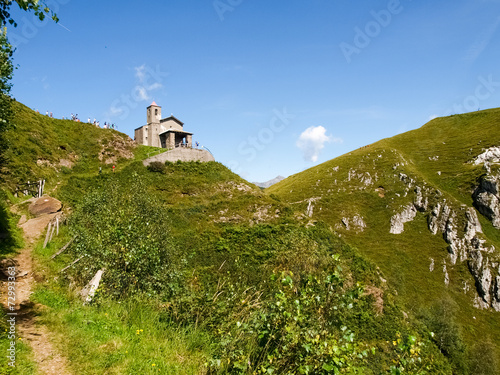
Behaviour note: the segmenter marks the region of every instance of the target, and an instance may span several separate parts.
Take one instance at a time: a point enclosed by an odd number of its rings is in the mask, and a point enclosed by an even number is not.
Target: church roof
[[[184,131],[182,131],[174,129],[169,129],[165,131],[160,133],[159,135],[161,136],[161,135],[171,132],[171,133],[184,134],[192,135],[193,133],[188,132]]]
[[[161,107],[157,105],[155,101],[154,100],[148,108],[152,106],[154,106]]]
[[[168,117],[160,120],[160,123],[166,122],[167,121],[172,120],[176,122],[181,125],[184,125],[184,123],[172,115]]]

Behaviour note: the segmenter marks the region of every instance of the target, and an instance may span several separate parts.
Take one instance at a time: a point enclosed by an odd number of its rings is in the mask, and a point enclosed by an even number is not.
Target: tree
[[[0,26],[3,28],[7,23],[17,27],[17,24],[13,18],[11,17],[10,10],[11,7],[14,2],[18,4],[19,8],[26,11],[33,11],[34,13],[41,21],[44,20],[47,15],[50,14],[52,19],[57,22],[58,20],[57,16],[48,8],[44,2],[40,2],[37,0],[0,0]]]

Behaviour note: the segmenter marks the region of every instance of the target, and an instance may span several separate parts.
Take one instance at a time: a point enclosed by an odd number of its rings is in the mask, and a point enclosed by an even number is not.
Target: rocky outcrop
[[[423,189],[421,187],[417,186],[415,189],[416,196],[414,201],[414,205],[416,209],[422,212],[424,212],[427,210],[429,202],[427,196],[424,197],[423,193]]]
[[[404,230],[404,223],[411,221],[414,219],[417,213],[417,210],[413,204],[410,204],[405,207],[401,213],[393,215],[391,219],[391,224],[390,233],[395,234],[401,234]]]
[[[500,163],[500,146],[496,146],[498,147],[491,147],[486,150],[475,158],[472,161],[473,164],[478,165],[486,163]]]
[[[347,217],[343,217],[341,221],[343,225],[344,225],[346,230],[350,230],[352,229],[357,232],[363,232],[366,227],[366,224],[362,217],[358,215],[356,215],[352,218]]]
[[[402,211],[392,216],[390,233],[397,234],[404,232],[404,224],[414,219],[418,211],[428,215],[428,230],[435,235],[441,234],[448,245],[449,262],[443,264],[444,281],[446,286],[452,282],[449,269],[459,263],[466,263],[475,283],[477,293],[474,305],[479,308],[492,308],[500,312],[500,276],[499,257],[495,248],[487,244],[482,235],[482,228],[478,218],[477,211],[472,207],[460,206],[452,200],[447,200],[439,190],[431,189],[424,185],[420,186],[418,182],[405,174],[399,173],[399,179],[409,187],[414,187],[414,197],[413,202],[401,207]],[[490,176],[483,179],[480,186],[473,195],[476,207],[484,206],[481,212],[487,212],[492,221],[496,224],[496,219],[500,220],[499,210],[498,189],[500,178]],[[434,271],[435,265],[434,260],[431,260],[430,271]]]
[[[490,220],[495,228],[500,229],[500,199],[499,195],[500,179],[500,174],[494,175],[487,175],[481,178],[480,183],[476,190],[474,191],[473,196],[474,203],[479,212]]]

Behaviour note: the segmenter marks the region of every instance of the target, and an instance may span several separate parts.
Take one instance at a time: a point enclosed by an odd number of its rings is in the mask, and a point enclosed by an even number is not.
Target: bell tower
[[[147,108],[147,124],[158,123],[160,123],[161,115],[161,106],[159,106],[153,101],[151,105]]]

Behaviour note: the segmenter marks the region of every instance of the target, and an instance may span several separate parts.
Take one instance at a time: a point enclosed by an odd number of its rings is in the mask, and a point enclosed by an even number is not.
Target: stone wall
[[[180,147],[154,156],[147,159],[142,162],[146,166],[153,162],[158,161],[163,163],[167,161],[174,162],[179,160],[182,161],[197,161],[204,162],[215,161],[215,160],[212,154],[206,150],[195,149],[191,148],[184,148]]]

